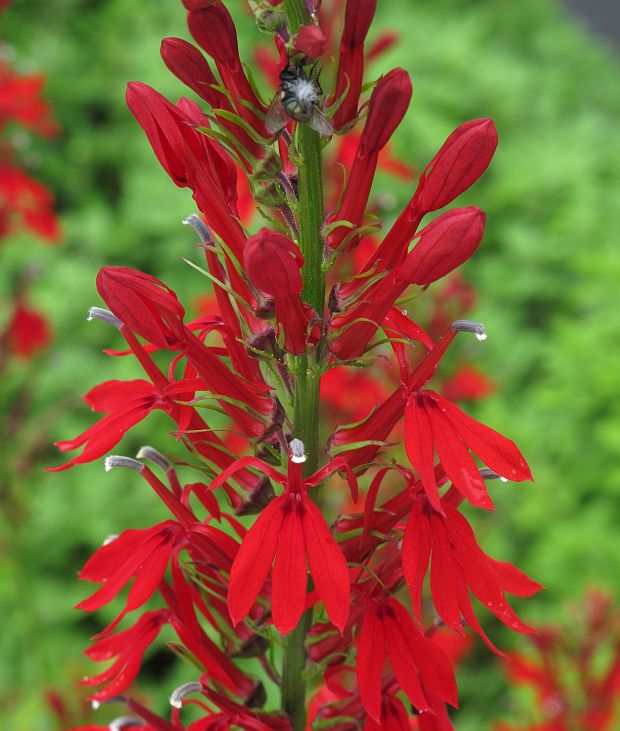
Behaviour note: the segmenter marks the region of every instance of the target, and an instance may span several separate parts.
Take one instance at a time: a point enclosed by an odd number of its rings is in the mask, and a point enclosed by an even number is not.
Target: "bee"
[[[265,122],[266,129],[271,134],[276,134],[288,123],[289,119],[307,123],[313,129],[323,136],[331,136],[334,131],[332,124],[322,111],[320,105],[322,91],[318,81],[318,74],[316,77],[313,69],[309,78],[301,65],[289,64],[280,73],[280,88],[270,105],[267,111]]]

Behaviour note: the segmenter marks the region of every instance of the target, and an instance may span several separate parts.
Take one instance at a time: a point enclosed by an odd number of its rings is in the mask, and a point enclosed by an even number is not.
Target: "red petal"
[[[493,503],[487,492],[485,483],[474,460],[449,419],[437,408],[430,408],[427,412],[431,422],[434,442],[442,465],[447,475],[454,485],[473,505],[489,510],[493,509]]]
[[[273,561],[283,518],[282,507],[282,497],[273,500],[262,512],[246,535],[237,554],[231,570],[228,594],[228,606],[231,617],[235,625],[248,614],[267,577]]]
[[[413,394],[405,406],[405,435],[404,439],[406,452],[413,466],[419,474],[423,486],[430,503],[438,512],[443,513],[438,490],[435,478],[433,437],[430,418],[423,401]]]
[[[403,571],[411,596],[412,609],[417,619],[421,622],[423,584],[430,558],[431,542],[430,524],[429,517],[423,510],[423,504],[421,500],[416,500],[411,513],[404,532],[401,553]]]
[[[313,502],[308,497],[304,502],[305,511],[302,516],[302,525],[305,545],[311,573],[316,589],[324,604],[331,622],[342,632],[349,616],[350,604],[350,586],[347,562],[329,529],[322,514]]]
[[[534,595],[545,588],[540,584],[533,580],[515,566],[507,562],[498,561],[490,557],[489,558],[501,578],[501,582],[504,590],[511,594],[522,597],[529,597]]]
[[[449,401],[433,391],[427,391],[432,397],[440,408],[451,421],[469,448],[490,468],[502,476],[510,480],[516,481],[533,480],[531,472],[522,454],[514,442],[488,427],[473,419]]]
[[[296,627],[304,609],[307,586],[306,554],[304,547],[304,537],[302,531],[302,520],[300,512],[304,508],[295,496],[289,496],[283,504],[281,513],[283,517],[277,543],[276,555],[272,578],[272,613],[274,626],[284,635]]]
[[[145,396],[154,395],[156,390],[152,383],[141,379],[137,379],[128,381],[112,380],[100,384],[91,389],[83,398],[92,409],[99,412],[107,413],[120,410],[126,411],[129,403]]]
[[[357,643],[357,653],[356,666],[358,686],[363,706],[369,716],[380,724],[381,718],[381,689],[385,652],[385,642],[383,622],[379,619],[375,610],[371,608],[366,613],[361,628]]]
[[[454,706],[457,706],[457,688],[451,663],[448,657],[442,648],[426,637],[416,628],[407,610],[397,600],[392,599],[387,602],[393,611],[401,632],[406,638],[408,647],[415,661],[419,675],[423,682],[425,689],[430,692],[430,697],[438,697]]]
[[[397,618],[392,614],[385,614],[384,624],[387,652],[395,676],[403,691],[418,711],[423,712],[432,710],[421,687],[416,669],[415,658],[413,654],[408,633],[401,625],[401,618]],[[390,606],[398,602],[389,602]]]
[[[431,592],[437,612],[446,625],[462,633],[461,609],[459,605],[457,588],[459,584],[466,588],[465,580],[461,573],[459,565],[454,562],[453,549],[442,518],[438,515],[431,518],[432,541]]]

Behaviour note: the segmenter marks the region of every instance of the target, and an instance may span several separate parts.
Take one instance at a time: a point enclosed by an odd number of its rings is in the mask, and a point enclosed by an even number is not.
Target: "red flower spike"
[[[335,89],[332,98],[333,102],[339,100],[346,90],[346,95],[340,106],[334,115],[332,121],[334,127],[337,131],[357,117],[359,99],[363,80],[364,64],[364,43],[376,9],[376,0],[347,0],[344,25],[340,48],[339,62]]]
[[[496,149],[498,140],[496,129],[492,119],[476,119],[463,124],[453,131],[424,171],[420,180],[420,184],[413,200],[413,206],[423,213],[443,208],[471,186],[486,170]]]
[[[285,336],[284,349],[290,353],[299,354],[306,352],[310,323],[317,316],[311,308],[302,302],[300,297],[303,285],[301,271],[304,260],[297,245],[283,234],[262,228],[258,233],[248,238],[244,252],[244,267],[248,277],[255,287],[274,299],[276,319]],[[312,335],[314,340],[319,336],[316,332]]]
[[[438,614],[446,625],[462,633],[463,629],[463,617],[493,651],[498,652],[482,630],[474,614],[468,594],[469,590],[501,621],[516,632],[534,633],[533,629],[522,623],[507,602],[505,596],[506,591],[519,596],[531,596],[543,588],[510,564],[494,561],[480,549],[470,525],[462,514],[446,500],[442,500],[439,510],[434,509],[426,498],[419,496],[415,501],[403,536],[402,553],[402,564],[405,577],[410,590],[414,615],[421,621],[421,596],[425,577],[430,560],[431,567],[430,584],[434,603]]]
[[[325,52],[327,40],[323,32],[319,26],[311,24],[300,27],[295,37],[293,48],[296,53],[300,53],[309,58],[317,58]]]
[[[342,631],[348,617],[350,601],[349,578],[346,561],[320,512],[308,496],[307,489],[316,485],[337,469],[347,469],[343,460],[335,459],[307,479],[302,477],[302,465],[306,458],[303,452],[303,444],[298,440],[292,440],[288,476],[283,475],[262,460],[252,457],[241,458],[216,478],[210,485],[211,491],[220,486],[237,470],[250,466],[257,467],[274,480],[284,486],[284,493],[270,502],[257,519],[244,538],[231,571],[228,596],[228,606],[234,625],[238,624],[250,611],[268,575],[275,558],[275,566],[272,577],[272,602],[274,625],[284,635],[296,627],[303,611],[307,587],[306,556],[316,589],[325,606],[331,622]],[[352,491],[356,494],[357,484],[352,473],[348,470],[348,478]]]
[[[379,79],[369,102],[369,112],[339,210],[332,216],[331,220],[345,220],[351,222],[354,228],[361,226],[367,204],[380,150],[385,146],[406,112],[412,95],[412,87],[410,79],[406,71],[398,67]],[[327,237],[327,243],[331,248],[336,249],[341,246],[351,229],[346,227],[338,227]],[[347,251],[354,249],[360,237],[354,237],[346,246]]]
[[[363,619],[357,643],[357,675],[360,694],[365,710],[374,721],[381,724],[381,684],[384,662],[388,659],[401,689],[420,713],[434,712],[422,686],[428,687],[430,694],[453,706],[457,706],[457,691],[453,673],[449,660],[443,651],[417,629],[406,609],[393,598],[380,598],[372,601]]]

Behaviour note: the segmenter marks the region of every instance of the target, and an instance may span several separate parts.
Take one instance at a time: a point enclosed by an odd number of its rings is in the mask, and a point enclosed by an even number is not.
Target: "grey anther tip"
[[[484,341],[487,337],[483,324],[477,321],[469,320],[457,320],[452,323],[452,328],[457,332],[466,332],[474,334],[479,341]]]
[[[116,455],[109,455],[105,460],[104,464],[106,473],[115,468],[122,468],[131,469],[140,473],[144,468],[143,463],[135,459],[129,457]]]
[[[494,471],[486,467],[484,467],[479,470],[481,477],[485,480],[491,480],[498,479],[503,482],[508,482],[508,479],[500,475]]]
[[[195,214],[192,214],[184,219],[183,220],[183,224],[190,225],[199,236],[202,243],[207,244],[212,243],[213,239],[207,226],[199,216]]]
[[[141,447],[136,456],[138,459],[142,459],[150,461],[160,467],[166,472],[172,468],[171,462],[162,454],[153,447],[146,445]]]
[[[294,439],[290,442],[289,446],[291,453],[291,460],[295,463],[302,463],[306,461],[305,449],[302,441],[298,439]]]
[[[188,682],[176,688],[169,697],[169,702],[172,707],[180,709],[183,704],[183,700],[189,695],[201,691],[202,687],[201,683],[195,681],[193,682]]]
[[[118,329],[122,328],[123,324],[110,310],[94,306],[89,308],[89,312],[87,320],[90,321],[97,319],[112,325]]]

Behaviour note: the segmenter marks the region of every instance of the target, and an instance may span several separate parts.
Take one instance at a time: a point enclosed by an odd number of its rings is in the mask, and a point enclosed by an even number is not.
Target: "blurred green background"
[[[414,82],[414,102],[395,139],[396,152],[418,168],[423,167],[453,128],[466,119],[490,115],[496,122],[501,142],[490,170],[457,204],[480,204],[489,217],[482,249],[466,266],[463,274],[477,286],[479,302],[471,316],[484,322],[490,338],[470,355],[497,383],[497,394],[469,410],[481,420],[513,438],[527,455],[536,483],[493,487],[497,513],[477,517],[480,543],[496,558],[513,561],[545,585],[548,591],[516,606],[528,622],[564,620],[566,603],[577,599],[590,584],[619,590],[620,400],[617,393],[620,368],[620,67],[617,56],[583,31],[553,0],[468,0],[394,0],[379,4],[377,28],[398,28],[402,40],[373,69],[374,75],[397,64],[408,69]],[[15,2],[1,17],[0,37],[12,44],[18,68],[43,71],[48,77],[47,93],[63,132],[57,141],[31,141],[27,156],[33,173],[54,191],[66,234],[61,249],[50,249],[23,235],[5,244],[0,281],[3,290],[26,262],[41,271],[31,298],[51,316],[56,338],[53,348],[26,368],[16,363],[0,384],[3,412],[15,398],[28,398],[30,414],[25,427],[5,438],[0,448],[3,505],[0,541],[0,720],[10,731],[46,731],[58,728],[42,696],[55,688],[76,708],[80,697],[71,684],[93,668],[80,654],[99,625],[72,608],[86,593],[73,577],[103,537],[129,527],[146,527],[165,515],[153,496],[124,474],[105,474],[100,462],[55,475],[41,470],[60,461],[50,442],[80,433],[93,419],[79,399],[92,385],[110,378],[137,377],[130,361],[108,359],[100,350],[112,342],[105,325],[86,322],[87,307],[99,303],[93,280],[101,264],[121,264],[145,269],[176,289],[185,304],[200,293],[204,281],[180,260],[193,254],[194,237],[180,221],[193,210],[190,192],[172,186],[124,104],[125,82],[140,79],[174,99],[187,93],[159,60],[159,42],[164,35],[187,36],[181,3],[132,0],[26,0]],[[464,666],[461,682],[462,711],[454,719],[459,731],[489,728],[489,719],[511,711],[513,700],[486,649],[478,646]],[[160,448],[165,421],[152,416],[125,440],[121,452],[131,454],[159,430]],[[145,670],[168,689],[174,688],[178,669],[152,660]],[[395,212],[412,194],[408,187],[381,177],[376,188],[395,192]],[[241,21],[241,44],[247,51],[251,25]],[[489,626],[504,644],[521,641]]]

